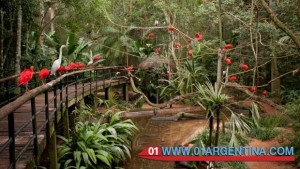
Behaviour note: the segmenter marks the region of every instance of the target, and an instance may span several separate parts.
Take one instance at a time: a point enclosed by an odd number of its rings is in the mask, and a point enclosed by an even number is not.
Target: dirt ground
[[[251,169],[297,169],[297,167],[294,162],[245,162],[247,166]],[[256,147],[264,147],[267,149],[268,149],[272,146],[278,146],[282,145],[278,142],[278,137],[275,138],[271,140],[265,141],[261,141],[256,139],[252,139],[249,143],[249,146]]]

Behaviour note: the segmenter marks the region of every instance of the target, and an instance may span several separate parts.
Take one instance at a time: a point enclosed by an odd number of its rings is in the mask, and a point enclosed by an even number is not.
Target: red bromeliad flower
[[[195,38],[199,41],[203,40],[202,39],[202,36],[199,32],[195,34]]]
[[[229,76],[229,81],[235,81],[237,79],[236,76],[231,76],[230,78]]]
[[[263,90],[262,93],[262,95],[267,95],[267,90]]]
[[[251,92],[255,92],[256,91],[256,87],[252,87],[249,89]]]
[[[150,38],[155,37],[155,34],[154,33],[150,33],[149,36]]]
[[[228,58],[226,58],[224,59],[227,65],[231,65],[231,60]]]
[[[170,27],[167,29],[171,32],[174,31],[174,27]]]
[[[65,67],[64,66],[60,66],[58,70],[57,71],[58,73],[62,73],[61,72],[65,71]]]
[[[155,48],[155,52],[160,53],[161,49],[162,48]]]
[[[241,68],[245,70],[245,71],[249,69],[248,65],[244,64],[239,65],[241,66]]]
[[[231,44],[226,44],[224,47],[225,50],[228,50],[232,48],[234,46]]]
[[[129,67],[125,68],[125,69],[127,72],[131,72],[133,69],[133,65],[132,65]]]
[[[188,51],[188,55],[190,55],[190,57],[193,53],[193,51],[191,49]]]
[[[101,59],[101,57],[99,56],[95,56],[93,59],[94,63],[95,62]]]
[[[178,49],[181,45],[180,42],[176,42],[175,45]]]

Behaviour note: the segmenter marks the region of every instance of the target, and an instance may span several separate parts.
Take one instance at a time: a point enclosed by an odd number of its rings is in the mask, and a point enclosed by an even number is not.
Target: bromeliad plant
[[[68,139],[62,138],[65,142],[58,148],[58,154],[59,168],[64,169],[70,168],[87,169],[105,169],[112,168],[118,165],[119,162],[124,161],[128,156],[130,159],[130,144],[133,137],[134,133],[138,130],[131,120],[121,120],[120,115],[123,112],[118,112],[111,117],[110,122],[104,123],[104,116],[101,116],[98,121],[92,123],[87,121],[86,123],[78,122],[76,125],[74,134],[72,138]]]
[[[254,103],[252,106],[252,118],[247,117],[242,114],[239,114],[231,110],[227,105],[229,101],[229,97],[222,93],[222,87],[217,91],[210,82],[207,82],[203,85],[199,85],[201,84],[196,85],[199,95],[198,100],[198,104],[202,106],[206,110],[207,116],[209,120],[209,146],[213,146],[213,140],[212,136],[214,128],[213,126],[214,122],[213,122],[215,117],[217,120],[216,124],[216,128],[214,140],[214,146],[218,146],[221,117],[226,117],[222,110],[226,110],[231,113],[231,117],[229,122],[228,129],[232,134],[231,141],[230,139],[229,145],[233,146],[239,144],[236,138],[236,134],[249,132],[255,125],[259,127],[258,121],[259,115],[257,106]]]

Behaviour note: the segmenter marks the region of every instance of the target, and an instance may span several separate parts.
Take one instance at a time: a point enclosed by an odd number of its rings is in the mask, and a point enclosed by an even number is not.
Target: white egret
[[[62,45],[60,48],[59,58],[58,59],[54,61],[52,66],[50,75],[56,75],[56,73],[59,68],[61,64],[62,58],[62,50],[65,46],[66,48],[66,45]]]

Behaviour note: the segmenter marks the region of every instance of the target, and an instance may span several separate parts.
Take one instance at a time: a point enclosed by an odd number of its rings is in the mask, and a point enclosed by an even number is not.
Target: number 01
[[[149,147],[148,150],[148,155],[158,155],[158,147]]]

